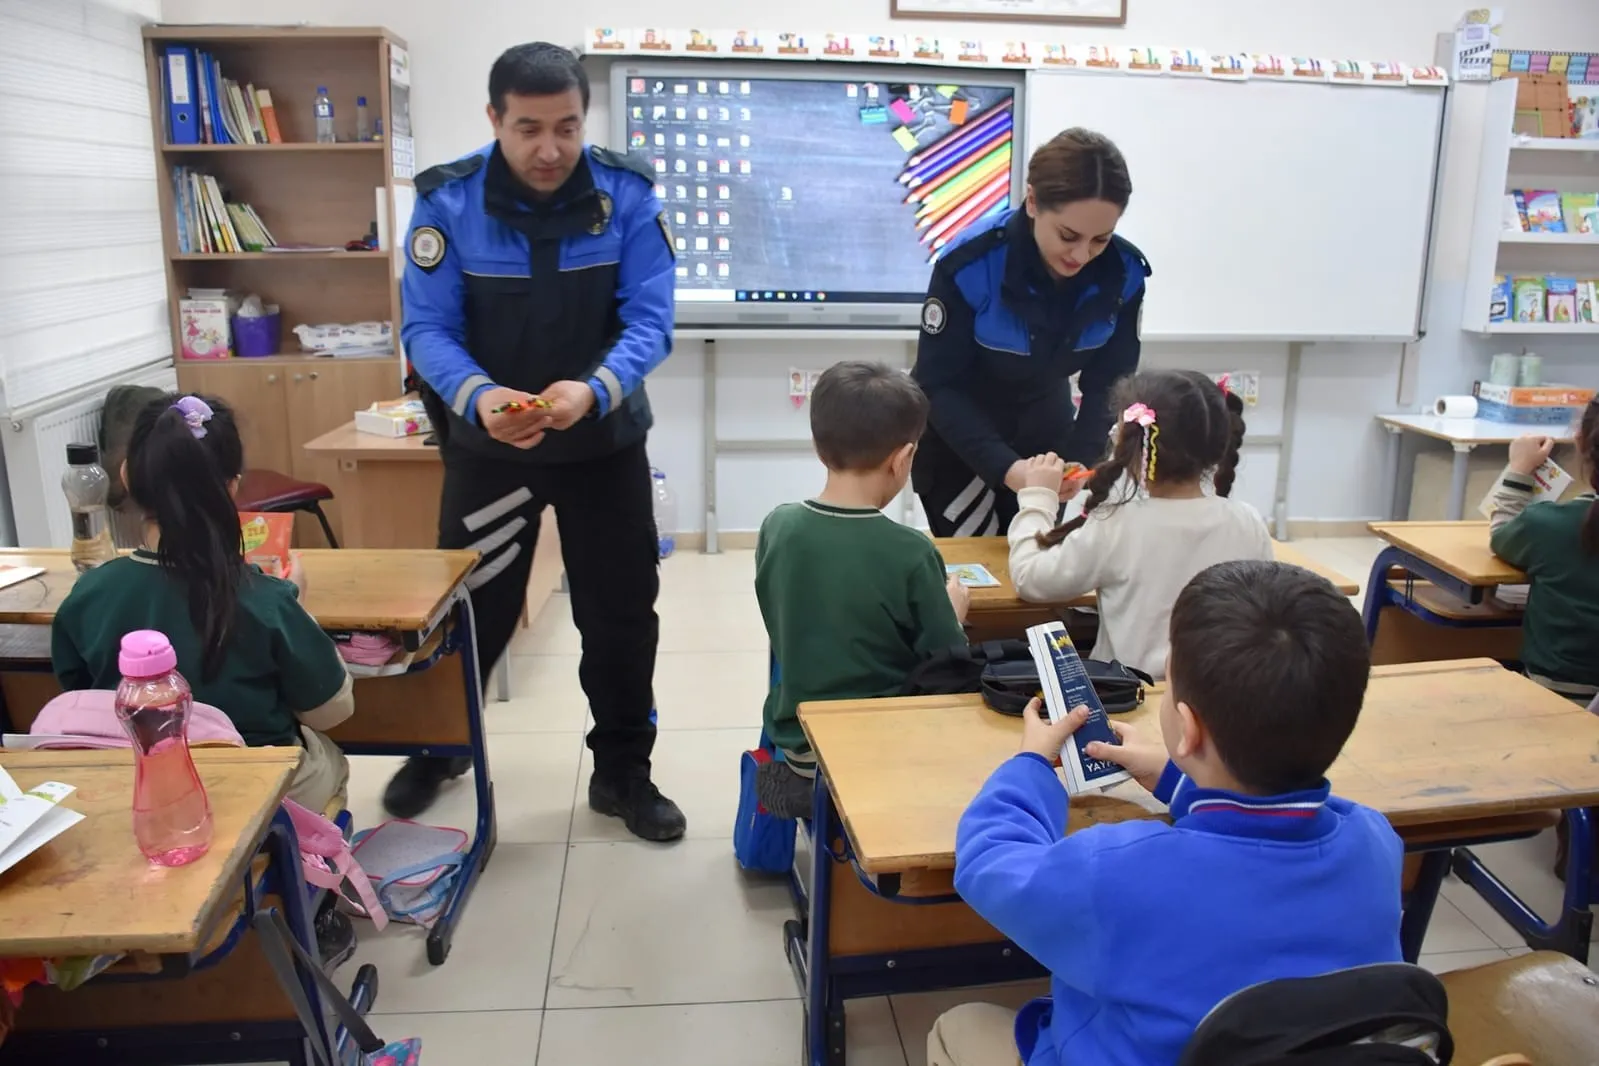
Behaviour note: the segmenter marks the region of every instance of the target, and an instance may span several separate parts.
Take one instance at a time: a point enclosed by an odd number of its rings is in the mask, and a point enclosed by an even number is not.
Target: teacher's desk
[[[471,551],[315,549],[300,553],[307,576],[306,609],[329,632],[383,632],[395,635],[415,658],[405,670],[392,676],[358,678],[355,683],[356,714],[328,733],[349,755],[467,756],[472,759],[476,800],[475,833],[446,907],[427,937],[427,956],[435,966],[445,961],[457,923],[495,844],[495,809],[485,741],[481,678],[466,581],[479,556]],[[60,690],[49,670],[48,629],[18,631],[15,627],[47,627],[78,577],[65,550],[0,549],[0,564],[45,567],[44,575],[0,590],[0,627],[8,630],[0,644],[0,715],[10,731],[25,732],[40,708]]]
[[[958,819],[993,769],[1017,752],[1022,723],[987,709],[978,695],[955,695],[803,704],[798,715],[818,759],[809,869],[802,876],[803,917],[785,926],[786,949],[805,998],[808,1061],[818,1065],[843,1063],[845,999],[1041,977],[1038,966],[951,895]],[[1599,803],[1599,718],[1488,660],[1382,667],[1374,670],[1358,726],[1329,774],[1336,793],[1382,811],[1412,851],[1424,853],[1405,913],[1401,942],[1407,959],[1416,958],[1454,847],[1530,836],[1556,823],[1555,812]],[[1567,897],[1557,923],[1523,922],[1520,929],[1533,948],[1553,947],[1580,958],[1586,950],[1592,917],[1572,881],[1591,877],[1593,860],[1586,813],[1575,809]],[[1095,823],[1164,816],[1146,806],[1148,796],[1129,782],[1110,794],[1072,799],[1069,832]],[[1159,688],[1123,719],[1153,729]]]

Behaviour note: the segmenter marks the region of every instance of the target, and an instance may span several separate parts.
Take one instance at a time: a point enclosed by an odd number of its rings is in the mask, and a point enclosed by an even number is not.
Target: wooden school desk
[[[1483,656],[1512,661],[1520,656],[1522,610],[1486,601],[1495,586],[1525,584],[1527,575],[1494,556],[1489,548],[1489,529],[1487,521],[1465,522],[1374,522],[1367,527],[1389,545],[1374,560],[1368,579],[1363,615],[1375,663],[1382,664]],[[1395,567],[1405,572],[1396,578]]]
[[[813,815],[813,859],[806,889],[808,918],[787,928],[788,952],[807,997],[807,1044],[813,1064],[842,1062],[843,1000],[1015,979],[1037,973],[1037,967],[960,903],[938,903],[950,889],[957,821],[994,767],[1017,753],[1021,721],[993,713],[974,695],[805,703],[798,713],[821,770]],[[1358,727],[1329,775],[1337,793],[1385,813],[1412,850],[1428,852],[1406,913],[1402,942],[1414,960],[1454,846],[1532,834],[1554,823],[1546,812],[1599,803],[1599,718],[1487,660],[1378,668],[1374,672]],[[1071,829],[1097,822],[1152,817],[1147,795],[1129,782],[1113,795],[1074,799]],[[1569,902],[1560,922],[1528,936],[1534,947],[1586,948],[1586,907],[1578,914]],[[878,895],[922,895],[922,906],[895,906],[882,898],[860,903],[868,877]],[[1125,719],[1153,728],[1158,690]],[[872,928],[840,928],[847,921]]]
[[[38,986],[27,988],[15,1030],[0,1049],[0,1060],[21,1063],[108,1061],[135,1063],[160,1060],[176,1046],[214,1062],[236,1054],[242,1034],[266,1060],[301,1055],[307,1035],[254,939],[231,937],[215,955],[213,946],[250,904],[280,906],[303,943],[315,947],[296,845],[280,806],[302,754],[291,748],[199,748],[192,753],[207,790],[213,818],[213,842],[206,856],[175,870],[152,867],[137,849],[132,830],[133,759],[130,751],[0,751],[0,764],[24,789],[55,779],[77,787],[62,803],[86,818],[0,877],[0,957],[20,959],[139,953],[73,992]],[[273,900],[241,897],[241,888],[263,843],[271,860],[268,883],[278,887]],[[313,984],[306,991],[312,1003],[322,1002]]]
[[[449,902],[427,939],[428,958],[437,966],[447,956],[455,927],[495,842],[495,810],[482,721],[482,684],[464,581],[478,559],[470,551],[320,549],[301,552],[307,576],[306,610],[329,632],[389,632],[416,656],[409,670],[396,676],[358,679],[355,683],[356,714],[328,734],[349,754],[470,756],[473,762],[477,812],[474,837]],[[65,550],[0,550],[0,563],[47,568],[43,576],[0,590],[0,629],[10,629],[0,647],[0,716],[12,731],[26,731],[37,711],[60,690],[49,670],[48,631],[42,628],[19,636],[15,627],[48,627],[77,577]]]
[[[998,587],[969,589],[971,604],[968,618],[972,639],[977,641],[1009,637],[1021,637],[1027,627],[1058,619],[1063,608],[1095,606],[1096,597],[1091,593],[1062,604],[1039,604],[1020,600],[1011,582],[1008,564],[1008,540],[1002,536],[961,538],[935,538],[934,542],[946,564],[977,563],[986,567],[1001,583]],[[1273,540],[1276,560],[1306,568],[1328,579],[1345,595],[1355,595],[1359,587],[1343,576],[1311,560],[1291,545]]]

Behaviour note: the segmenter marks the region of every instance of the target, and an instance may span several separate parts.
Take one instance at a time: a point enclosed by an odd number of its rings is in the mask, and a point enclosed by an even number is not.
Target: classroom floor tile
[[[798,992],[781,947],[781,924],[792,915],[792,905],[784,884],[748,880],[732,861],[730,838],[650,845],[639,842],[572,844],[567,861],[546,1006],[552,1009],[727,1002],[797,998]]]
[[[422,1063],[427,1064],[470,1064],[474,1066],[532,1066],[539,1045],[542,1013],[535,1010],[487,1011],[434,1012],[383,1016],[373,1019],[377,1036],[390,1041],[418,1036],[422,1042]]]
[[[1422,954],[1440,954],[1501,948],[1490,936],[1476,925],[1447,898],[1441,895],[1437,902],[1424,939]]]
[[[381,976],[375,1015],[486,1011],[534,1011],[544,1006],[544,979],[548,972],[567,848],[564,844],[517,845],[501,842],[481,877],[454,936],[452,953],[444,966],[435,968],[427,962],[423,929],[394,922],[379,934],[367,922],[358,924],[359,945],[355,959],[338,973],[342,982],[353,976],[353,966],[375,963]]]
[[[653,781],[683,810],[688,822],[688,839],[732,839],[735,808],[728,798],[738,796],[740,756],[755,744],[759,731],[759,712],[753,725],[741,729],[660,731],[653,754]],[[586,806],[587,785],[592,769],[592,756],[585,746],[578,775],[579,789],[572,813],[570,839],[573,843],[594,842],[630,842],[634,840],[620,819],[596,814]]]
[[[946,1011],[967,1002],[987,1002],[1018,1010],[1032,999],[1048,994],[1048,981],[1040,981],[981,987],[892,997],[891,1001],[895,1020],[905,1052],[908,1066],[926,1066],[926,1038],[935,1020]]]
[[[801,1009],[797,999],[602,1009],[553,1010],[546,1013],[538,1061],[541,1066],[612,1066],[617,1063],[647,1062],[654,1066],[789,1066],[802,1060]],[[847,1006],[846,1050],[850,1066],[905,1066],[905,1058],[886,999],[854,1001]]]
[[[512,653],[509,659],[511,699],[502,703],[496,698],[497,686],[491,677],[485,709],[486,728],[489,734],[512,733],[569,732],[587,730],[588,704],[578,678],[579,654],[524,655]]]
[[[762,710],[767,691],[769,672],[767,650],[763,645],[760,649],[696,652],[658,652],[654,685],[658,712],[658,725],[661,730],[738,728],[745,731],[751,747],[761,728]]]

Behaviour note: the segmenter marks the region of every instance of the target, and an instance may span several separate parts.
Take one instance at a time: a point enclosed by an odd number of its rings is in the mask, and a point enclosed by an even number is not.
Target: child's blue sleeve
[[[603,417],[616,409],[671,352],[675,302],[675,254],[663,209],[652,188],[639,198],[624,220],[622,252],[617,281],[618,314],[623,327],[621,335],[588,383],[595,393],[598,416]]]
[[[477,424],[476,397],[495,385],[465,347],[466,333],[465,283],[462,262],[446,217],[429,196],[416,203],[406,248],[411,248],[417,230],[428,227],[440,236],[444,251],[439,261],[423,268],[414,259],[406,263],[401,285],[404,313],[401,334],[406,354],[418,373],[455,413],[473,425]]]
[[[1096,892],[1097,854],[1093,831],[1066,836],[1068,797],[1053,768],[1037,754],[1023,753],[1000,765],[962,816],[957,833],[955,888],[974,910],[1049,970],[1054,977],[1090,995],[1095,994],[1103,954]]]

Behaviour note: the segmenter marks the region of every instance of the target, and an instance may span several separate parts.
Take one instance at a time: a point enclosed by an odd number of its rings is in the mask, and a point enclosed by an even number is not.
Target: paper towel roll
[[[1448,418],[1473,419],[1477,416],[1478,407],[1476,398],[1468,395],[1445,395],[1437,398],[1434,405],[1434,413],[1438,416]]]

